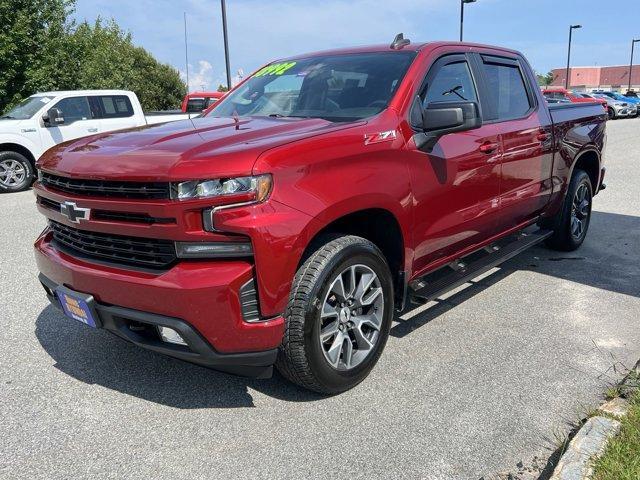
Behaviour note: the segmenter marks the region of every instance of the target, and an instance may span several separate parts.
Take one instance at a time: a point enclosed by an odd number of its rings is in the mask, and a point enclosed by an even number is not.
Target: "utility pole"
[[[187,19],[186,12],[182,12],[184,13],[184,28],[185,50],[185,57],[186,75],[187,93],[189,93],[189,73],[188,52],[187,31]]]
[[[566,73],[565,88],[569,90],[570,80],[569,78],[570,74],[570,60],[571,52],[572,34],[573,30],[582,28],[582,26],[580,25],[571,25],[569,29],[569,34],[568,53]]]
[[[225,54],[226,73],[227,83],[227,87],[230,91],[231,87],[231,76],[229,58],[228,36],[227,29],[226,8],[226,4],[225,0],[221,0],[222,17],[223,27],[224,46]]]

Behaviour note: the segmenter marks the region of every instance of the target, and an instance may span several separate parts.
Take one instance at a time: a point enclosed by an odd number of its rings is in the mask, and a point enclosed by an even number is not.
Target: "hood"
[[[15,119],[0,119],[0,134],[4,133],[7,131],[15,132],[20,124],[24,121],[23,120]]]
[[[38,163],[39,168],[54,174],[70,177],[92,179],[111,179],[149,181],[165,180],[169,181],[249,175],[259,155],[266,150],[307,137],[345,128],[347,124],[338,124],[320,119],[295,119],[262,117],[232,118],[212,118],[208,117],[149,126],[94,136],[60,145],[48,151]]]

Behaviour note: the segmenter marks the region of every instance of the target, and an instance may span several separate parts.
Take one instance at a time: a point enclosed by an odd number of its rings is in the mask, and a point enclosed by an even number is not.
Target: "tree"
[[[1,0],[0,5],[0,75],[0,112],[7,105],[15,103],[37,91],[46,89],[57,84],[57,79],[48,77],[47,65],[57,60],[49,55],[62,46],[70,25],[67,19],[72,10],[74,0]]]
[[[218,92],[225,92],[229,91],[229,89],[228,87],[221,84],[220,83],[217,89]]]
[[[539,85],[542,86],[550,86],[553,82],[554,78],[554,74],[550,71],[545,75],[543,75],[536,73],[537,80]]]
[[[133,44],[131,35],[121,29],[113,19],[105,22],[99,17],[93,25],[86,22],[77,24],[69,19],[75,0],[1,0],[0,5],[0,23],[9,27],[0,31],[0,111],[37,91],[88,89],[123,89],[135,91],[145,109],[158,110],[178,107],[187,88],[175,68],[159,62],[146,50]]]

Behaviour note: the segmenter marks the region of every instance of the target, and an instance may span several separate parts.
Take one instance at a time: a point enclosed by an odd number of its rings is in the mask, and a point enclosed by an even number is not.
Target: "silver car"
[[[593,93],[589,95],[596,98],[604,99],[607,103],[608,107],[607,111],[610,119],[615,119],[625,117],[631,117],[636,116],[637,112],[637,107],[633,104],[626,102],[620,101],[612,98],[606,95],[599,93]]]

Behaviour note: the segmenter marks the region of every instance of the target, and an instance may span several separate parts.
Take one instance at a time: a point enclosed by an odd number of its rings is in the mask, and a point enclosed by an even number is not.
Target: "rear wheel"
[[[276,366],[286,378],[308,389],[325,394],[334,394],[350,389],[362,381],[374,367],[386,344],[393,314],[393,292],[391,274],[386,261],[379,249],[368,240],[353,235],[329,239],[315,250],[299,269],[296,275],[285,316],[286,327]]]
[[[31,163],[26,157],[19,153],[15,152],[0,152],[0,191],[9,192],[15,192],[24,190],[31,185],[33,178],[33,168]]]
[[[580,247],[586,237],[591,216],[593,191],[589,175],[584,170],[576,170],[573,175],[569,187],[562,209],[554,220],[554,233],[547,241],[547,245],[552,248],[563,251],[573,251]]]

